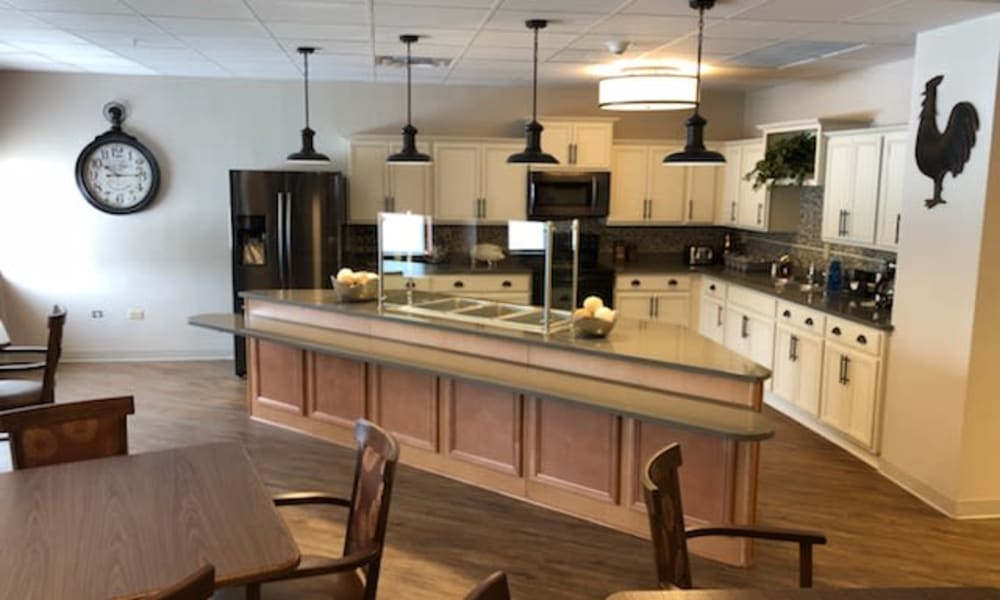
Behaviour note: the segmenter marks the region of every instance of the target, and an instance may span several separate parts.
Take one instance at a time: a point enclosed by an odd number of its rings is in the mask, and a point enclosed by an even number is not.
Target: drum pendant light
[[[316,151],[314,147],[314,141],[315,131],[310,128],[309,123],[309,82],[308,57],[316,51],[316,47],[298,47],[297,52],[303,56],[304,72],[304,94],[305,116],[305,127],[301,131],[301,149],[287,156],[287,161],[302,164],[325,164],[330,162],[329,157]]]
[[[406,65],[407,79],[407,94],[406,98],[407,110],[407,122],[402,131],[403,142],[401,151],[388,157],[387,162],[394,164],[427,165],[431,163],[431,157],[426,154],[419,152],[416,146],[415,138],[418,131],[412,124],[411,105],[411,97],[412,77],[411,73],[412,65],[411,46],[418,40],[419,36],[405,33],[398,38],[406,45],[407,51]]]
[[[526,21],[526,26],[534,32],[533,74],[532,101],[532,120],[526,126],[526,146],[524,151],[508,156],[507,163],[524,164],[559,164],[558,160],[553,156],[542,151],[541,146],[541,135],[544,127],[537,121],[538,56],[538,31],[547,26],[547,20],[535,19]]]
[[[683,151],[668,155],[663,160],[664,165],[677,166],[719,166],[726,162],[722,154],[706,149],[704,142],[704,129],[707,122],[699,113],[701,95],[701,63],[703,42],[704,14],[706,10],[710,9],[714,6],[715,0],[689,0],[690,7],[699,11],[699,23],[696,86],[696,95],[697,101],[693,115],[686,120],[686,144]]]

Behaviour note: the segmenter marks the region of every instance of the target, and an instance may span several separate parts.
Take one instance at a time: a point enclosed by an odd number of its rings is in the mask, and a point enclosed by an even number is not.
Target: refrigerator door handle
[[[283,242],[285,247],[286,275],[288,280],[286,286],[289,287],[291,282],[293,269],[293,259],[291,239],[292,237],[292,196],[291,192],[284,192],[285,225],[285,229],[283,233]]]
[[[286,275],[285,215],[284,192],[278,192],[276,197],[277,231],[277,242],[278,262],[279,280],[282,288],[286,288],[287,274]]]

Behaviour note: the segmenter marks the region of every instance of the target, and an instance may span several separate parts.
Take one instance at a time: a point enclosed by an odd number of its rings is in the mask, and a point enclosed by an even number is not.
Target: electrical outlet
[[[127,313],[127,318],[130,320],[144,320],[144,310],[139,308],[132,308]]]
[[[91,311],[91,318],[94,319],[103,319],[104,317],[104,311],[102,310],[96,309]]]

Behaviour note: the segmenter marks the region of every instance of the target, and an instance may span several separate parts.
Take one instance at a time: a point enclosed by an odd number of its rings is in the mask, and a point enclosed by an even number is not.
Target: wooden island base
[[[446,331],[377,316],[286,305],[249,298],[245,320],[231,328],[192,319],[192,323],[247,335],[249,409],[253,418],[353,447],[353,420],[363,417],[378,423],[398,437],[403,463],[646,538],[650,537],[639,474],[651,454],[671,442],[681,442],[685,463],[680,471],[686,516],[691,526],[705,522],[753,524],[755,517],[758,441],[771,435],[758,414],[763,384],[754,378],[726,377],[535,345],[462,331]],[[629,408],[630,398],[608,398],[605,406],[561,398],[569,393],[533,394],[563,381],[574,383],[582,399],[607,386],[617,396],[634,396],[637,403],[650,395],[661,397],[663,406],[695,402],[695,408],[752,415],[744,433],[706,431],[703,424],[675,423],[649,415],[647,408]],[[691,551],[742,567],[750,563],[752,547],[746,540],[721,538],[691,540]],[[394,352],[408,350],[416,367],[392,357]],[[476,370],[479,364],[493,367],[491,376]]]

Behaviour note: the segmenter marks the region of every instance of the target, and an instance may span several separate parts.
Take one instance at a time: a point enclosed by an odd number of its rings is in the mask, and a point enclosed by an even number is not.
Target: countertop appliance
[[[344,177],[338,172],[242,171],[232,170],[230,174],[231,208],[233,300],[235,313],[243,314],[239,292],[251,289],[307,289],[331,287],[330,276],[342,266],[343,225],[346,219],[346,203]],[[242,337],[235,337],[235,372],[242,376],[246,371],[245,343]]]
[[[685,264],[692,265],[709,265],[716,263],[716,253],[713,247],[706,246],[689,245],[685,247],[684,256]]]
[[[606,217],[609,212],[610,186],[610,173],[605,171],[582,172],[530,171],[528,178],[527,203],[527,214],[529,219],[551,219],[596,218]]]

